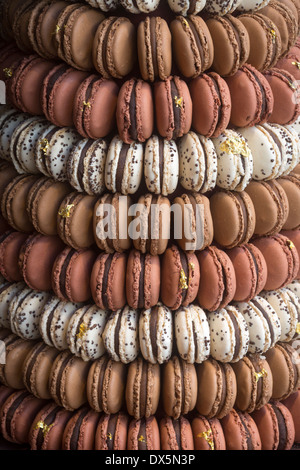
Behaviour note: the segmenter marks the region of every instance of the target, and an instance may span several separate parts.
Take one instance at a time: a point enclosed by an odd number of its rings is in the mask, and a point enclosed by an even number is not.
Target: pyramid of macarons
[[[0,435],[11,444],[31,450],[288,450],[300,443],[299,399],[300,379],[299,352],[300,326],[300,124],[299,77],[300,61],[300,0],[195,0],[134,0],[38,1],[0,0],[0,80],[5,82],[6,104],[0,106],[0,340],[6,349],[6,364],[0,364]]]

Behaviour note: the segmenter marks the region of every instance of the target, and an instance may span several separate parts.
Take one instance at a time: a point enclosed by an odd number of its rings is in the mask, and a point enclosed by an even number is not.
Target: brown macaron
[[[13,334],[9,334],[9,335],[2,339],[5,348],[6,360],[5,364],[0,364],[0,381],[2,384],[15,389],[16,390],[20,390],[24,389],[24,385],[22,371],[24,362],[28,354],[31,350],[35,343],[32,341],[24,340]]]
[[[175,451],[184,450],[189,451],[194,450],[194,443],[193,434],[190,422],[182,416],[176,420],[169,417],[163,417],[159,424],[161,443],[161,449],[165,451],[168,450]]]
[[[278,183],[282,188],[286,194],[288,201],[289,210],[287,218],[282,230],[296,230],[300,228],[300,216],[299,212],[300,200],[300,177],[294,176],[295,175],[291,175],[284,177],[277,180]]]
[[[10,230],[11,231],[6,232],[0,236],[0,273],[7,281],[12,282],[17,282],[23,280],[23,276],[18,263],[20,251],[23,244],[27,238],[27,234]]]
[[[148,418],[143,418],[140,420],[132,420],[129,425],[128,432],[127,446],[127,450],[132,451],[155,451],[160,450],[160,438],[159,427],[155,416],[152,416]]]
[[[88,451],[94,450],[95,444],[95,435],[100,416],[99,414],[87,407],[83,407],[74,414],[68,422],[65,428],[62,441],[62,450],[66,450],[77,451],[77,450]]]
[[[109,415],[104,414],[101,416],[97,426],[95,437],[95,450],[106,450],[123,451],[127,450],[127,438],[129,417],[125,412],[120,412],[115,414]]]
[[[195,450],[201,451],[206,450],[214,450],[219,451],[226,450],[226,445],[224,433],[221,424],[219,420],[215,418],[211,419],[207,419],[200,415],[196,415],[192,421],[192,428],[195,446]]]

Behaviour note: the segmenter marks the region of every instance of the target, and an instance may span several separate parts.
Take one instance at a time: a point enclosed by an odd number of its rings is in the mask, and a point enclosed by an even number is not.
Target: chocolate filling
[[[195,348],[195,358],[199,357],[198,356],[198,354],[199,350],[197,337],[196,332],[196,327],[194,321],[193,323],[193,327],[192,325],[193,331],[193,336]]]
[[[81,152],[79,159],[77,170],[77,177],[78,183],[81,189],[84,189],[83,179],[84,175],[84,170],[85,170],[84,166],[84,162],[87,154],[87,152],[90,148],[93,142],[93,140],[89,139],[86,143]]]
[[[81,427],[84,419],[88,412],[85,408],[79,416],[74,427],[70,441],[70,450],[78,450],[79,439]]]
[[[59,285],[61,293],[63,297],[67,297],[66,290],[66,276],[68,267],[72,257],[73,257],[75,250],[71,249],[67,256],[66,257],[62,266],[59,278]]]
[[[40,353],[44,352],[43,351],[46,347],[44,343],[40,345],[31,358],[28,364],[25,377],[25,381],[28,387],[30,388],[30,387],[31,379],[30,381],[32,371],[35,364]]]
[[[152,54],[153,67],[154,71],[154,75],[156,78],[159,74],[158,63],[157,50],[156,31],[156,21],[157,21],[155,17],[150,18],[150,38]]]
[[[0,239],[0,243],[4,242],[12,233],[15,233],[13,232],[15,231],[11,230],[7,232],[6,232],[2,235],[1,235]]]
[[[143,418],[140,423],[140,427],[138,437],[138,449],[139,451],[143,451],[147,450],[147,441],[146,426],[146,422],[145,418]]]
[[[146,255],[144,254],[140,254],[140,266],[141,268],[139,280],[139,293],[138,304],[138,308],[141,309],[144,307],[144,299],[145,275],[145,263]]]
[[[188,16],[190,14],[194,14],[196,5],[197,4],[197,0],[190,0],[189,4],[189,8],[187,12]]]
[[[90,82],[86,90],[85,97],[85,103],[89,103],[89,101],[91,97],[94,84],[99,80],[99,77],[96,77]],[[82,126],[83,130],[85,128],[85,124],[84,120],[85,116],[85,107],[83,108],[82,117]]]
[[[75,336],[75,339],[74,337],[76,347],[77,349],[77,343],[80,336],[80,333],[81,327],[85,313],[88,311],[89,307],[90,306],[85,306],[83,310],[77,325]],[[81,346],[80,345],[78,349],[79,355],[81,352]]]
[[[160,191],[162,191],[164,178],[164,139],[160,138],[159,138],[159,169],[160,187]]]
[[[284,417],[280,410],[275,405],[271,404],[272,407],[274,411],[278,422],[279,434],[279,444],[277,449],[278,451],[285,450],[285,448],[287,441],[288,434],[287,433],[287,429]]]
[[[229,24],[233,31],[239,48],[240,54],[242,51],[242,50],[240,38],[239,33],[234,25],[227,16],[222,18]]]
[[[175,434],[177,445],[178,449],[176,450],[182,450],[181,445],[182,447],[181,440],[181,423],[179,418],[178,420],[174,420],[172,421]]]
[[[115,446],[115,439],[116,429],[118,421],[118,414],[116,414],[110,416],[107,429],[107,437],[106,441],[108,449],[109,450],[114,450]],[[110,437],[111,435],[111,439]]]
[[[98,383],[98,403],[100,408],[103,408],[102,396],[104,379],[107,366],[109,360],[108,357],[105,357],[103,362],[101,366],[101,369],[99,374]]]
[[[253,445],[251,434],[249,429],[245,421],[244,415],[240,414],[240,420],[243,426],[246,433],[247,446],[247,450],[249,451],[253,451],[254,450]]]
[[[220,414],[223,409],[224,404],[225,404],[227,392],[227,385],[226,374],[224,368],[224,366],[220,364],[217,365],[218,368],[221,373],[221,394],[220,401],[217,414]]]
[[[119,355],[119,347],[120,337],[121,319],[122,321],[123,310],[122,312],[118,314],[118,319],[115,330],[115,342],[114,340],[115,346],[115,353],[118,357]]]
[[[82,197],[82,195],[81,194],[76,192],[73,196],[68,199],[68,205],[72,206],[79,197],[79,201]],[[70,217],[62,217],[61,220],[62,225],[61,229],[62,233],[66,233],[66,227],[70,220]]]
[[[52,138],[57,131],[57,127],[55,127],[55,128],[48,132],[41,140],[46,140],[50,143]],[[41,158],[43,166],[46,167],[46,163],[45,163],[47,151],[45,152],[41,150],[40,149]]]
[[[186,253],[180,250],[179,252],[181,265],[187,279],[186,282],[189,287],[189,270],[188,261]],[[182,289],[182,304],[185,300],[187,295],[188,289]]]
[[[57,375],[56,382],[56,388],[55,386],[56,392],[56,396],[58,400],[61,404],[62,401],[61,390],[63,384],[62,381],[62,376],[68,364],[72,358],[70,355],[67,355],[67,356],[62,362],[60,365],[60,368]]]
[[[46,417],[44,421],[45,425],[49,426],[53,424],[55,421],[56,415],[60,410],[61,412],[61,407],[58,406]],[[37,450],[41,450],[44,440],[44,436],[42,428],[41,430],[40,428],[37,435],[36,442]]]
[[[5,428],[8,436],[13,437],[11,433],[11,423],[13,419],[14,415],[18,408],[26,397],[30,395],[27,393],[29,392],[25,391],[12,403],[7,413],[5,423]]]
[[[130,148],[130,145],[128,144],[123,143],[122,146],[119,156],[117,169],[116,172],[116,190],[118,193],[122,193],[122,185],[124,174],[124,170],[126,162],[128,152]]]
[[[252,70],[248,69],[251,74],[254,78],[259,86],[260,90],[261,90],[262,100],[262,107],[260,116],[260,120],[264,120],[263,119],[267,110],[267,102],[265,89],[263,88],[262,84],[256,75]]]
[[[202,66],[203,65],[204,57],[203,48],[202,43],[196,28],[192,21],[191,22],[190,18],[186,18],[186,19],[193,34],[200,56]]]
[[[241,237],[241,241],[244,241],[246,238],[247,231],[248,215],[244,201],[240,195],[236,193],[235,196],[235,197],[239,203],[240,207],[242,211],[244,224],[243,229],[242,235]]]
[[[129,131],[131,136],[134,141],[138,140],[137,128],[136,111],[136,90],[137,84],[138,83],[134,82],[131,93],[130,101],[129,105],[130,121],[130,127]]]
[[[110,32],[112,31],[113,26],[118,20],[118,18],[114,18],[109,25],[105,33],[105,35],[103,39],[102,52],[102,56],[103,68],[107,73],[109,70],[107,62],[107,57],[108,45]]]
[[[235,360],[238,356],[240,349],[241,344],[240,343],[240,329],[237,320],[235,316],[232,312],[228,311],[227,312],[233,324],[234,329],[235,333],[235,347],[233,356],[233,360]]]
[[[253,299],[252,302],[253,305],[260,311],[267,322],[269,328],[271,340],[271,343],[274,344],[275,335],[272,323],[271,322],[268,314],[267,313],[259,303],[257,300]]]
[[[257,405],[259,403],[262,397],[263,391],[263,382],[264,378],[262,376],[258,381],[256,385],[257,389],[256,400]],[[260,360],[253,357],[251,363],[252,361],[252,364],[256,373],[261,373],[262,369],[260,362]]]
[[[39,193],[41,189],[45,184],[45,179],[42,178],[41,180],[36,182],[34,185],[34,190],[31,194],[31,196],[29,202],[29,213],[33,214],[33,207],[35,200]]]
[[[109,255],[105,263],[103,278],[102,283],[102,302],[105,308],[105,309],[109,309],[109,304],[107,294],[109,275],[110,271],[112,262],[114,258],[114,254],[110,254],[112,255]]]
[[[216,126],[217,128],[220,123],[222,115],[222,97],[220,93],[220,91],[218,85],[216,81],[213,77],[210,77],[211,80],[217,94],[221,104],[220,105],[218,108],[218,118]]]
[[[180,360],[180,365],[181,383],[181,410],[183,414],[185,410],[185,382],[184,378],[185,376],[184,371],[184,367],[182,362]]]
[[[142,366],[142,371],[140,387],[140,414],[141,416],[145,416],[147,407],[148,385],[148,363],[145,361],[143,361]]]
[[[179,136],[181,132],[181,107],[176,105],[175,101],[175,97],[180,98],[182,98],[181,97],[174,80],[170,81],[171,87],[171,91],[173,110],[174,122],[174,126],[173,139],[177,139]]]
[[[247,248],[252,258],[254,265],[256,273],[256,281],[255,292],[257,291],[259,279],[259,270],[256,258],[250,246],[247,247]]]
[[[156,306],[151,312],[150,323],[150,336],[151,346],[154,358],[157,358],[158,354],[157,335],[157,327],[159,311],[160,306]]]
[[[46,330],[47,336],[49,339],[50,341],[51,337],[51,326],[55,311],[59,304],[59,300],[58,299],[48,316],[46,326]]]

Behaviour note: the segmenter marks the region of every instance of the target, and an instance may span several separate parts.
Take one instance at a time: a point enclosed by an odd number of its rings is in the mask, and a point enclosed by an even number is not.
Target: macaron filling
[[[278,407],[271,403],[272,408],[276,416],[278,424],[279,432],[279,442],[277,450],[285,450],[285,448],[288,438],[287,429],[284,416]]]
[[[34,367],[37,363],[37,359],[40,354],[42,353],[45,348],[45,344],[43,342],[34,353],[31,358],[27,366],[26,371],[25,378],[25,382],[29,388],[30,384],[31,386],[31,375]]]
[[[122,312],[118,314],[118,318],[115,329],[114,344],[115,349],[115,353],[119,358],[120,340],[120,333],[122,318],[122,313],[124,312]]]
[[[91,146],[94,140],[90,139],[89,139],[81,151],[80,156],[78,161],[77,172],[77,180],[80,188],[84,188],[84,183],[83,178],[84,180],[85,167],[84,163],[87,156],[87,153]]]
[[[185,285],[183,285],[184,283],[183,284],[179,286],[181,291],[182,299],[182,303],[185,301],[187,294],[189,286],[189,272],[188,259],[186,253],[180,250],[179,251],[180,259],[182,270],[182,275],[186,280]]]
[[[66,298],[67,298],[66,286],[66,282],[67,272],[70,262],[75,252],[76,251],[71,249],[65,259],[62,266],[59,278],[59,285],[60,291],[63,297]]]
[[[104,379],[107,366],[109,361],[108,357],[104,357],[104,359],[102,363],[101,361],[101,366],[99,374],[98,383],[98,400],[99,406],[102,410],[103,407],[103,404],[102,395],[104,388]]]
[[[46,426],[50,427],[55,422],[56,416],[59,411],[61,411],[61,409],[60,407],[56,407],[43,421]],[[36,439],[36,444],[37,450],[41,450],[45,439],[45,437],[43,429],[39,428],[39,430]]]
[[[139,287],[139,293],[138,308],[141,309],[144,307],[144,295],[145,281],[144,276],[145,278],[145,262],[146,256],[145,254],[141,254],[140,257],[140,268]]]
[[[240,349],[241,345],[240,338],[240,329],[237,320],[235,316],[231,311],[227,311],[228,314],[233,325],[235,334],[235,344],[233,356],[232,360],[236,360],[236,359],[238,356]]]
[[[157,334],[158,321],[159,313],[159,306],[157,306],[151,311],[150,324],[149,328],[150,330],[150,339],[153,356],[155,358],[159,357],[158,356]]]
[[[147,409],[148,388],[148,365],[145,360],[144,362],[143,360],[142,366],[142,370],[140,384],[140,415],[141,417],[145,416]]]
[[[116,190],[118,193],[122,193],[122,187],[124,172],[125,167],[127,158],[127,155],[130,148],[129,144],[122,143],[122,147],[120,151],[116,173],[116,178],[115,182],[116,186]]]
[[[51,338],[51,327],[54,315],[57,308],[59,304],[59,300],[58,299],[54,306],[51,310],[48,316],[46,324],[46,328],[47,336],[50,342]]]
[[[80,414],[77,419],[70,439],[69,449],[72,450],[78,450],[80,438],[82,424],[88,412],[85,408]]]
[[[99,81],[99,77],[95,77],[97,78],[92,79],[89,84],[87,88],[85,93],[85,97],[82,104],[83,105],[82,112],[82,129],[85,129],[85,117],[86,111],[90,105],[90,101],[92,94],[94,84]]]
[[[226,374],[223,366],[219,364],[216,366],[218,367],[218,371],[221,375],[221,378],[219,386],[221,390],[220,403],[219,401],[218,409],[216,415],[217,417],[221,413],[225,404],[227,393],[227,385]]]
[[[116,18],[110,18],[110,22],[107,28],[106,29],[104,37],[102,40],[103,41],[102,50],[102,57],[103,67],[105,71],[108,71],[109,70],[107,62],[107,56],[106,56],[108,49],[109,51],[108,46],[110,33],[114,25],[118,20],[117,16]]]
[[[25,391],[15,399],[13,403],[11,405],[6,415],[5,426],[6,432],[8,436],[13,437],[12,435],[12,431],[11,427],[12,421],[17,410],[23,401],[28,395],[28,391]]]
[[[240,415],[239,413],[240,421],[244,429],[246,436],[247,446],[247,450],[249,451],[253,451],[254,449],[251,433],[250,432],[246,422],[246,418],[241,414]]]
[[[201,40],[201,39],[199,36],[199,34],[193,22],[190,18],[186,18],[186,20],[192,32],[196,45],[198,49],[201,61],[201,64],[203,64],[204,60],[203,46]]]
[[[135,80],[132,87],[129,105],[130,125],[129,129],[129,133],[134,141],[138,140],[137,124],[137,120],[136,113],[137,113],[136,100],[137,83]]]
[[[180,94],[178,89],[174,80],[170,81],[171,87],[171,92],[173,111],[174,125],[173,138],[176,139],[178,138],[181,132],[181,105],[177,104],[179,102],[176,100],[180,99]]]
[[[172,420],[172,424],[174,429],[176,441],[177,443],[178,450],[181,450],[182,446],[181,448],[181,420],[179,419],[177,420]]]
[[[154,76],[157,77],[159,73],[158,61],[157,50],[156,31],[156,25],[157,19],[152,17],[150,20],[150,39],[152,55],[152,63],[154,71]]]
[[[254,298],[251,302],[254,306],[255,308],[259,310],[259,311],[263,316],[263,317],[266,321],[268,325],[269,331],[270,332],[271,344],[274,345],[275,338],[275,334],[273,326],[269,316],[260,303],[255,299]]]
[[[143,451],[147,450],[147,438],[146,419],[144,418],[143,417],[140,421],[139,433],[138,438],[138,449],[139,451]]]
[[[114,450],[115,448],[115,442],[116,432],[118,421],[118,413],[114,415],[109,417],[109,419],[107,429],[106,440],[107,450]]]
[[[59,369],[56,380],[56,396],[59,403],[62,403],[62,384],[63,386],[62,377],[64,372],[67,366],[70,361],[70,357],[68,354],[67,356],[62,362]]]

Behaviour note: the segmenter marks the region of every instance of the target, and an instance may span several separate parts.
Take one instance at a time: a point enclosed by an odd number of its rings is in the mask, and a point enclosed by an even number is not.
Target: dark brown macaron
[[[140,356],[136,360],[129,365],[126,384],[125,397],[128,414],[138,420],[144,418],[149,418],[155,415],[157,411],[160,397],[161,384],[160,381],[160,368],[158,364],[151,364],[145,361]]]
[[[142,451],[155,451],[160,450],[160,438],[159,427],[155,415],[148,418],[144,418],[140,420],[132,420],[129,425],[128,434],[127,446],[127,450]]]
[[[92,296],[90,286],[90,276],[97,254],[92,250],[83,250],[77,251],[67,246],[57,257],[54,263],[52,273],[52,288],[55,294],[60,300],[73,302],[77,303],[86,302],[90,300]]]
[[[94,450],[95,444],[95,435],[100,416],[99,414],[92,410],[87,407],[83,407],[75,413],[72,417],[68,422],[65,428],[63,436],[62,450],[68,450],[75,451],[79,450],[88,451]]]
[[[123,406],[125,395],[126,378],[127,374],[127,368],[123,363],[114,361],[108,358],[108,356],[103,356],[103,357],[93,362],[90,368],[87,381],[87,396],[89,405],[94,411],[107,413],[107,415],[119,413]]]
[[[32,187],[36,182],[38,178],[37,176],[27,175],[23,175],[15,178],[8,184],[4,192],[1,202],[1,211],[3,216],[9,224],[12,227],[17,231],[28,233],[32,232],[34,228],[26,210],[26,203],[29,192]]]
[[[40,44],[36,35],[39,20],[45,7],[49,6],[52,2],[52,0],[42,0],[38,2],[35,2],[35,6],[31,11],[28,19],[28,23],[26,28],[26,32],[28,36],[28,40],[31,46],[32,51],[35,51],[37,54],[42,56],[41,52]]]
[[[5,364],[0,364],[0,381],[2,384],[15,389],[16,390],[24,390],[24,385],[22,371],[24,362],[28,354],[34,346],[35,342],[33,341],[24,340],[20,338],[14,334],[10,334],[2,339],[5,349],[6,360]]]
[[[36,4],[35,0],[26,0],[17,6],[19,7],[14,11],[14,16],[13,20],[12,27],[14,38],[19,49],[27,54],[32,52],[33,50],[32,46],[29,39],[28,30],[29,22],[32,11],[35,8]]]
[[[60,206],[57,216],[57,224],[58,234],[65,244],[77,250],[90,248],[95,242],[93,232],[93,220],[94,208],[97,201],[96,197],[74,192],[72,192],[65,197]]]
[[[67,183],[58,182],[48,177],[40,177],[33,185],[28,193],[26,208],[33,226],[36,231],[46,236],[54,236],[58,234],[57,217],[60,206],[65,197],[72,192],[71,186]]]
[[[73,114],[73,122],[78,132],[82,137],[94,139],[98,139],[106,137],[112,132],[116,124],[116,116],[117,102],[119,90],[119,86],[115,81],[102,78],[97,75],[90,75],[83,81],[77,89],[74,99]]]
[[[64,431],[67,423],[72,416],[71,412],[66,410],[52,402],[50,402],[38,412],[32,423],[29,433],[29,442],[31,450],[62,450],[62,440]]]
[[[98,307],[104,310],[108,309],[114,312],[124,307],[126,303],[125,281],[126,277],[127,254],[122,253],[107,254],[103,253],[99,255],[94,264],[91,273],[91,290],[94,301]]]
[[[41,99],[42,101],[43,112],[47,120],[60,127],[69,127],[73,126],[73,113],[74,101],[76,93],[83,80],[87,77],[87,73],[75,70],[65,64],[59,64],[51,69],[45,78],[43,82]]]
[[[52,287],[52,270],[55,260],[64,248],[63,242],[57,237],[52,237],[34,233],[25,239],[19,253],[19,265],[20,271],[25,282],[31,289],[39,291],[50,291]]]
[[[194,450],[194,443],[193,434],[190,422],[185,418],[182,415],[177,421],[169,417],[165,417],[161,419],[159,424],[161,444],[161,449],[165,451],[168,450],[174,451],[178,451],[182,450],[189,451]]]
[[[188,306],[196,299],[199,288],[200,276],[200,269],[198,260],[195,254],[190,254],[178,249],[174,244],[173,246],[167,249],[162,258],[161,271],[161,299],[164,304],[172,310],[176,310],[181,306]]]
[[[129,418],[127,414],[123,412],[118,412],[120,413],[109,415],[104,414],[100,417],[96,431],[95,438],[95,450],[107,450],[122,451],[127,450],[127,438]]]
[[[12,282],[16,282],[23,280],[22,270],[21,272],[18,262],[20,251],[23,244],[27,238],[27,234],[19,232],[9,231],[0,236],[0,273],[7,281]]]
[[[21,391],[17,391],[10,395],[1,407],[0,416],[0,425],[1,433],[5,440],[18,444],[24,444],[28,443],[28,438],[31,425],[36,415],[47,402],[43,400],[34,397],[26,391],[22,390]]]

